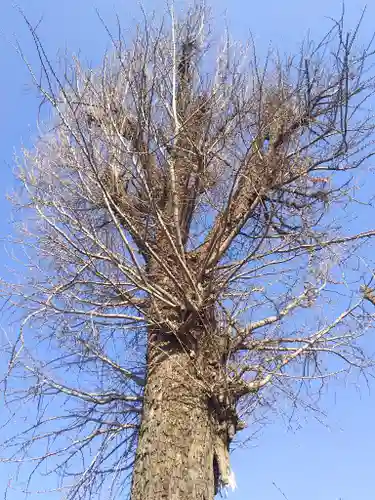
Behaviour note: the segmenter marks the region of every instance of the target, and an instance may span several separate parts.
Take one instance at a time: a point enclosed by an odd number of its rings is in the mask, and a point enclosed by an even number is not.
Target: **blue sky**
[[[352,379],[350,384],[335,381],[323,398],[322,407],[328,415],[323,426],[313,416],[299,415],[299,422],[290,429],[288,423],[278,418],[250,441],[245,449],[237,451],[233,458],[233,467],[237,476],[238,490],[228,497],[234,500],[283,500],[282,491],[289,500],[373,500],[375,488],[374,456],[375,431],[373,423],[375,412],[375,385],[369,390],[361,380],[358,387]],[[11,163],[13,154],[22,143],[29,144],[35,132],[38,103],[28,75],[11,44],[15,34],[32,61],[34,56],[29,35],[22,19],[10,0],[2,0],[0,7],[0,47],[2,76],[0,80],[0,94],[2,98],[2,115],[0,121],[1,182],[0,187],[0,237],[6,236],[9,231],[9,206],[4,196],[12,187]],[[131,26],[139,14],[137,3],[132,1],[84,0],[53,1],[49,0],[20,0],[19,4],[31,21],[36,22],[43,16],[39,33],[52,59],[56,56],[58,49],[81,52],[82,56],[94,66],[110,43],[95,13],[96,6],[109,25],[113,25],[117,11],[124,27]],[[261,2],[212,0],[214,10],[220,20],[225,10],[229,26],[234,37],[243,39],[250,30],[261,51],[266,50],[270,40],[283,52],[293,51],[309,29],[313,37],[319,37],[329,25],[327,17],[337,17],[341,11],[341,2],[336,0],[306,2],[299,0],[270,0]],[[349,26],[357,20],[366,3],[356,0],[346,0],[346,18]],[[361,36],[370,37],[375,13],[375,4],[369,5]],[[163,0],[144,0],[145,11],[164,9]],[[0,464],[0,496],[5,489],[7,473],[6,467]],[[4,264],[8,261],[7,255],[0,250],[0,255]],[[16,500],[22,496],[14,495]]]

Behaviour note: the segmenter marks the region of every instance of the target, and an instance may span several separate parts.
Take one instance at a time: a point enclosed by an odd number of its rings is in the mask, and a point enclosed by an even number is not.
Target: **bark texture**
[[[145,393],[144,409],[133,476],[131,500],[212,500],[215,494],[214,461],[214,445],[213,428],[205,389],[200,381],[194,377],[191,360],[183,351],[166,355],[156,363],[149,373]]]

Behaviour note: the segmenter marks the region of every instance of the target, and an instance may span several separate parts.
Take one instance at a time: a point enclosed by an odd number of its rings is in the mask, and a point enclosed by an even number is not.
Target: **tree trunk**
[[[153,365],[149,372],[145,393],[144,411],[140,432],[132,483],[131,500],[213,500],[215,493],[213,464],[214,460],[213,430],[205,388],[194,376],[192,368],[192,360],[183,351],[163,355],[163,359],[158,361],[154,360]]]

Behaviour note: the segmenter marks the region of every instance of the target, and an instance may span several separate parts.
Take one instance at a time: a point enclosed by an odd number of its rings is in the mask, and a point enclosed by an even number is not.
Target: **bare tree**
[[[315,393],[331,376],[373,366],[360,341],[374,320],[364,300],[372,298],[371,280],[360,288],[366,267],[358,258],[375,231],[348,233],[342,213],[355,204],[356,178],[372,154],[374,121],[370,111],[375,79],[371,72],[372,45],[356,48],[359,27],[346,35],[341,18],[319,44],[305,43],[294,57],[282,58],[272,51],[262,67],[251,42],[245,48],[225,37],[220,45],[213,45],[208,10],[200,3],[179,17],[172,10],[162,23],[147,20],[137,30],[132,43],[111,36],[114,47],[99,69],[87,70],[76,59],[62,71],[53,68],[33,27],[29,25],[40,59],[43,77],[29,69],[44,101],[48,103],[53,113],[32,150],[25,150],[18,161],[17,178],[22,187],[12,199],[23,221],[13,248],[19,263],[26,263],[19,279],[3,284],[3,294],[11,305],[19,335],[8,337],[9,368],[4,380],[9,421],[27,412],[29,424],[3,443],[2,460],[24,463],[29,476],[28,491],[35,473],[41,470],[62,478],[59,487],[67,490],[67,498],[118,497],[131,474],[131,500],[210,499],[223,487],[235,485],[228,458],[232,439],[265,404],[277,405],[285,396],[294,404],[309,389]],[[357,270],[350,264],[357,255]]]

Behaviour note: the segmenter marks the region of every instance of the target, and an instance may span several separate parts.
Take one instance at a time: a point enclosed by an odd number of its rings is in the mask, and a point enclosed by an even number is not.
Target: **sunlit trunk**
[[[214,457],[213,432],[206,392],[201,382],[194,377],[191,360],[185,352],[177,352],[166,355],[153,366],[149,372],[145,393],[144,412],[140,432],[130,500],[213,500],[215,492],[214,479]]]

